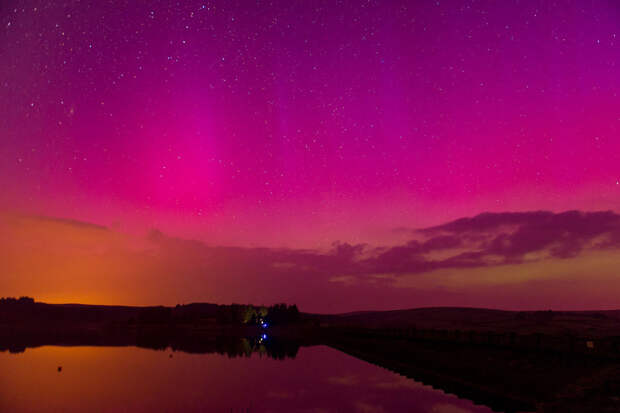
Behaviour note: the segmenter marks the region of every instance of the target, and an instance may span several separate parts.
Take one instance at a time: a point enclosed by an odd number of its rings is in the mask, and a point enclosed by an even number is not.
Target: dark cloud
[[[463,243],[464,240],[456,236],[450,235],[443,235],[434,237],[428,240],[421,245],[421,250],[424,252],[428,252],[448,249],[460,247]]]
[[[440,225],[419,230],[420,232],[428,234],[434,234],[444,232],[461,234],[469,232],[476,233],[496,230],[501,227],[521,225],[531,222],[537,222],[548,218],[554,216],[554,213],[545,211],[534,211],[530,212],[510,213],[512,212],[499,213],[482,213],[474,217],[468,217],[459,219]]]
[[[161,233],[153,232],[149,239],[165,246],[166,251],[176,251],[187,262],[192,262],[199,266],[204,263],[211,269],[223,274],[244,272],[250,273],[260,279],[281,279],[311,278],[316,281],[326,281],[334,277],[354,277],[359,280],[375,280],[374,276],[381,274],[419,274],[443,268],[463,269],[506,264],[515,264],[552,257],[561,259],[574,257],[586,250],[620,247],[620,216],[612,212],[588,212],[571,211],[562,213],[542,212],[510,213],[486,213],[470,218],[464,218],[439,226],[418,231],[418,238],[401,245],[390,247],[372,247],[362,244],[334,243],[330,251],[324,252],[312,250],[227,247],[212,247],[197,241],[190,241],[167,237]],[[527,254],[541,254],[533,258]]]
[[[100,230],[108,230],[108,227],[92,223],[68,218],[52,217],[36,215],[6,214],[5,218],[19,219],[33,221],[37,221],[43,223],[48,223],[66,225],[73,227],[89,229]]]
[[[493,227],[496,232],[493,239],[483,247],[486,253],[502,256],[508,260],[523,257],[525,254],[546,251],[552,256],[559,258],[569,258],[578,255],[583,249],[598,248],[605,244],[609,247],[620,246],[616,241],[620,232],[620,215],[610,211],[602,212],[591,212],[570,211],[556,214],[548,212],[499,214],[485,214],[483,228],[487,231]],[[476,224],[482,222],[475,217],[467,220],[460,220],[458,225],[451,226],[450,223],[438,228],[441,231],[450,230],[454,233],[472,232],[477,230]],[[489,226],[492,221],[494,226]]]
[[[620,216],[612,211],[592,212],[570,211],[559,213],[537,211],[517,213],[485,213],[469,218],[462,218],[442,225],[418,230],[420,234],[431,238],[425,242],[413,241],[405,246],[395,247],[381,253],[377,262],[380,268],[387,261],[391,270],[395,272],[414,272],[426,271],[430,268],[454,268],[482,266],[522,262],[527,254],[540,254],[558,258],[569,258],[577,256],[585,250],[596,250],[620,247]],[[460,247],[468,251],[440,261],[422,260],[419,255],[443,249]]]

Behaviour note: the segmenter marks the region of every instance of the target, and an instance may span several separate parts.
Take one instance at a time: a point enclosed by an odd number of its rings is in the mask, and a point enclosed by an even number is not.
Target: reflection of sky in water
[[[441,392],[324,346],[301,348],[296,359],[275,360],[254,354],[251,358],[229,358],[215,354],[190,354],[177,352],[172,359],[167,352],[127,347],[57,347],[47,346],[28,350],[21,354],[0,353],[0,411],[125,411],[130,412],[155,411],[226,411],[250,408],[250,412],[350,412],[373,413],[396,411],[446,413],[488,412],[491,410]],[[62,372],[58,372],[58,366],[62,366]]]

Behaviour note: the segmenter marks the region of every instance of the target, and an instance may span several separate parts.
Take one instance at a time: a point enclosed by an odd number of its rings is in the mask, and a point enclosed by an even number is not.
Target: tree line
[[[30,297],[24,296],[18,298],[12,297],[4,297],[0,298],[0,306],[26,305],[30,305],[34,304],[34,299]]]
[[[289,305],[283,303],[270,306],[259,306],[238,304],[222,305],[203,307],[199,305],[178,305],[174,308],[161,306],[144,308],[140,310],[136,321],[143,323],[182,323],[195,322],[207,319],[214,319],[218,324],[235,325],[262,325],[266,326],[287,324],[299,321],[300,313],[296,305]]]
[[[197,303],[168,307],[164,306],[144,307],[70,306],[62,306],[37,303],[33,298],[24,296],[19,298],[8,297],[0,299],[0,321],[24,319],[41,320],[52,320],[102,322],[109,321],[120,322],[125,321],[131,324],[140,323],[156,323],[177,324],[202,322],[210,320],[219,324],[234,325],[254,325],[267,326],[294,323],[300,320],[300,313],[296,305],[289,305],[282,303],[269,306],[260,306],[239,304],[221,305],[206,303]]]

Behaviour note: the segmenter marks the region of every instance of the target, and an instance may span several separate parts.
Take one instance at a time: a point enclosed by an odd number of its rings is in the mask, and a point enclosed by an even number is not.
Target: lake
[[[223,412],[356,412],[364,413],[401,412],[458,413],[491,412],[489,408],[480,406],[363,361],[326,346],[320,345],[299,348],[288,354],[274,354],[263,351],[191,353],[169,349],[159,350],[129,346],[45,346],[30,348],[18,353],[0,352],[0,411],[15,412],[178,412],[182,411]]]

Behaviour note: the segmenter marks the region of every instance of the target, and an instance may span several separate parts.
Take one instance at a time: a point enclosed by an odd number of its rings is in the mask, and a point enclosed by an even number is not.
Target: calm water
[[[17,354],[0,351],[0,412],[84,411],[95,412],[177,412],[182,411],[249,412],[422,412],[447,413],[488,412],[492,410],[431,388],[325,346],[301,347],[295,357],[278,360],[256,353],[248,357],[229,357],[218,353],[195,354],[130,347],[102,347],[80,346],[76,347],[42,346]]]

